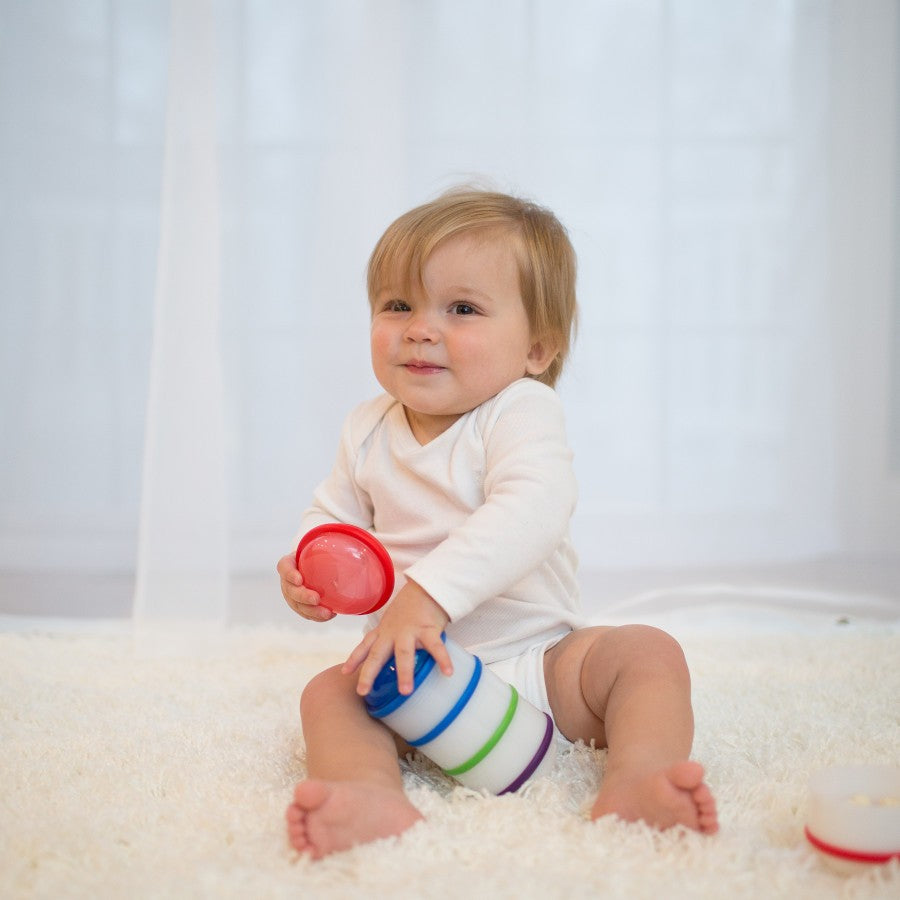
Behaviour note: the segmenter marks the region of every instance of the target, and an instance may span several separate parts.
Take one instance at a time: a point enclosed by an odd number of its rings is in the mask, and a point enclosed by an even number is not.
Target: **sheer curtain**
[[[58,583],[84,573],[137,572],[134,613],[142,619],[228,619],[230,586],[244,576],[268,572],[287,548],[312,487],[329,469],[342,419],[351,406],[378,389],[369,371],[363,266],[378,233],[401,211],[462,180],[527,194],[554,208],[568,226],[580,258],[581,329],[573,362],[561,385],[582,491],[573,529],[584,569],[772,563],[833,556],[900,560],[900,291],[898,287],[898,6],[891,0],[774,0],[770,2],[509,0],[502,2],[225,0],[0,2],[0,262],[3,437],[0,466],[0,572],[31,571]],[[73,615],[82,601],[62,583],[56,612]],[[278,599],[274,584],[256,598],[261,618]]]

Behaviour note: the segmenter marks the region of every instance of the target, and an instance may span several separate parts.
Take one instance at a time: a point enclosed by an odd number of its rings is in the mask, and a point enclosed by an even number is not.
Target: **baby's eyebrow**
[[[489,295],[475,288],[462,285],[451,285],[448,289],[448,293],[453,294],[461,294],[468,297],[477,298],[483,301],[492,302],[493,298]]]

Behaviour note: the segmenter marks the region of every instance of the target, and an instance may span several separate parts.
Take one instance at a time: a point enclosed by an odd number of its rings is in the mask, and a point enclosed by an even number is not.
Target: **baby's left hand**
[[[420,647],[432,655],[440,669],[446,675],[452,674],[452,663],[440,635],[450,618],[435,600],[416,583],[409,581],[397,594],[387,608],[378,626],[369,632],[352,652],[341,670],[347,675],[359,670],[357,693],[362,696],[369,693],[376,677],[391,655],[395,656],[399,691],[405,695],[412,693],[415,652]]]

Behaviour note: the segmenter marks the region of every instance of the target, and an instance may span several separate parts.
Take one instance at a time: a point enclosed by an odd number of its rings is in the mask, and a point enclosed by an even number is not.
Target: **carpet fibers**
[[[283,813],[294,783],[305,776],[305,759],[297,709],[300,689],[314,673],[339,660],[354,643],[348,631],[260,626],[196,634],[185,627],[136,632],[120,627],[71,630],[0,629],[0,898],[351,898],[355,897],[474,898],[881,898],[900,898],[900,866],[896,862],[848,878],[832,872],[802,838],[808,777],[817,768],[840,763],[900,763],[900,628],[895,624],[828,621],[804,629],[722,627],[679,634],[692,670],[697,729],[693,755],[704,763],[719,804],[721,833],[710,839],[678,829],[663,833],[608,817],[592,824],[585,814],[602,773],[604,753],[579,744],[560,754],[553,774],[513,796],[489,797],[457,787],[420,756],[404,763],[405,787],[427,819],[402,836],[312,862],[291,851],[284,838]]]

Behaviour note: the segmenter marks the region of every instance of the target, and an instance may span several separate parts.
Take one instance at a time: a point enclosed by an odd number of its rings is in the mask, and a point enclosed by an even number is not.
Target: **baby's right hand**
[[[294,554],[288,554],[280,559],[277,565],[277,571],[281,579],[281,587],[282,593],[288,605],[303,618],[313,621],[322,622],[330,620],[336,616],[334,612],[320,605],[320,599],[319,595],[303,586],[303,579],[297,567]]]

